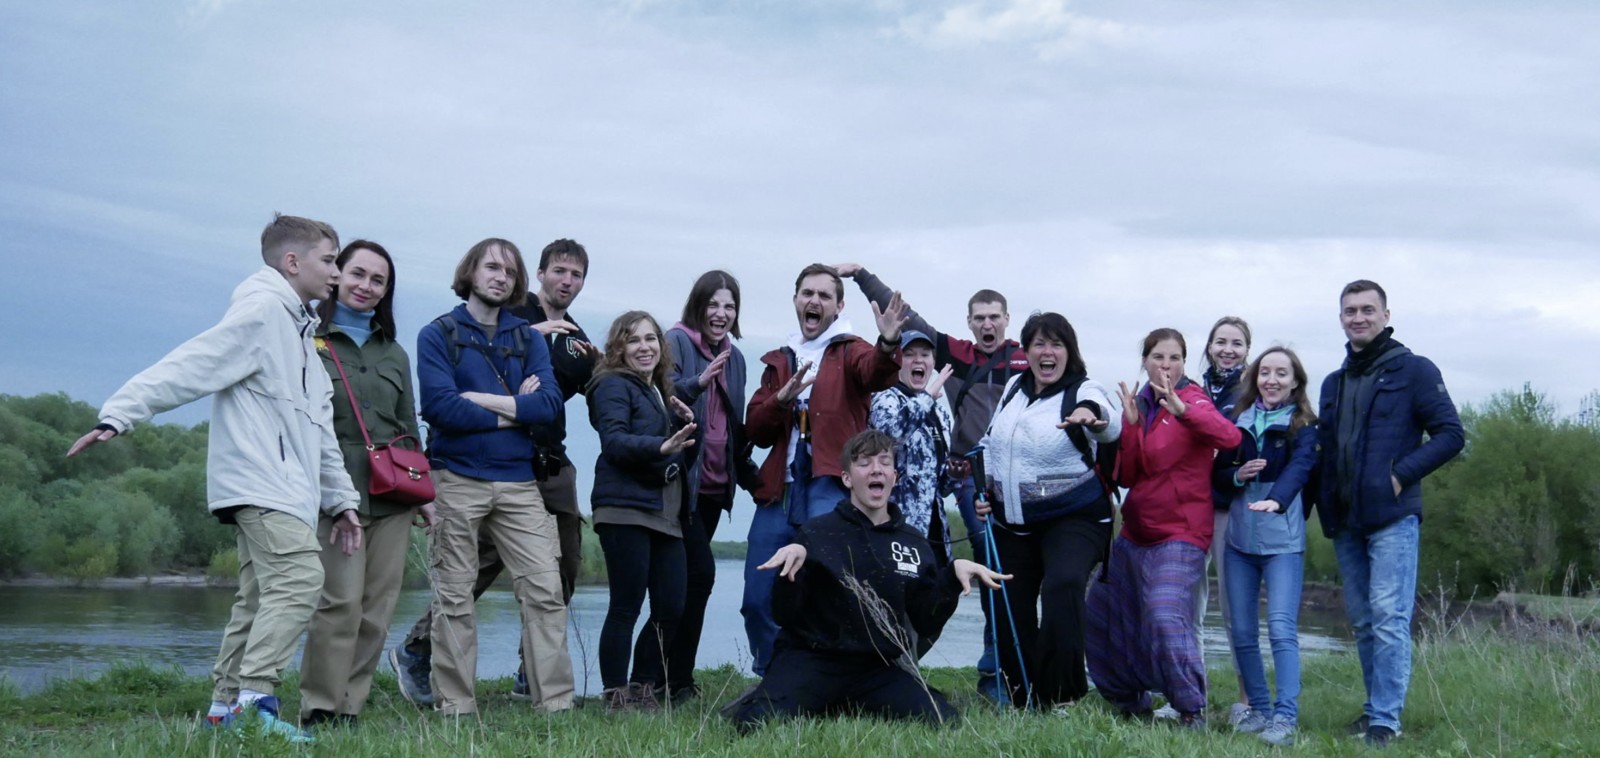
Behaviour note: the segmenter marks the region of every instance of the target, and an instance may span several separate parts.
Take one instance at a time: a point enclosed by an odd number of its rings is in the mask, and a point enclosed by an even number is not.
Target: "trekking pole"
[[[1007,624],[1010,628],[1013,647],[1018,663],[1018,668],[1021,675],[1025,696],[1025,708],[1031,708],[1033,704],[1033,693],[1030,680],[1027,673],[1027,665],[1021,646],[1014,612],[1006,583],[1002,581],[1000,591],[1006,613]],[[985,540],[987,557],[994,563],[992,570],[1000,574],[1004,573],[993,534],[993,520],[985,519]],[[995,631],[997,653],[999,652],[998,626]]]

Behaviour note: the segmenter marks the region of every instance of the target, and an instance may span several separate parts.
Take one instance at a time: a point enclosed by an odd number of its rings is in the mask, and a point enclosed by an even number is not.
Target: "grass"
[[[661,716],[606,716],[595,701],[570,714],[542,715],[509,698],[509,678],[480,682],[481,719],[452,723],[418,710],[399,698],[393,678],[383,671],[357,729],[323,731],[317,745],[299,749],[259,734],[217,733],[199,725],[198,714],[209,698],[209,682],[172,670],[133,665],[117,667],[95,680],[63,680],[27,697],[0,683],[0,753],[7,755],[328,755],[351,756],[601,755],[876,756],[949,755],[1154,756],[1363,755],[1366,748],[1341,734],[1362,703],[1358,665],[1350,654],[1306,658],[1298,745],[1283,752],[1215,726],[1205,735],[1182,733],[1165,726],[1121,722],[1094,694],[1064,715],[1000,713],[971,695],[972,669],[928,669],[929,683],[953,695],[965,717],[945,730],[859,718],[803,720],[771,725],[749,737],[740,737],[715,711],[751,681],[730,667],[701,672],[707,696]],[[1399,755],[1600,755],[1600,640],[1529,624],[1503,630],[1458,621],[1438,624],[1418,641],[1403,736],[1393,752]],[[296,678],[292,671],[282,689],[287,713],[297,708]],[[1214,687],[1211,713],[1225,712],[1229,687]],[[1230,682],[1231,670],[1212,668],[1213,682]]]

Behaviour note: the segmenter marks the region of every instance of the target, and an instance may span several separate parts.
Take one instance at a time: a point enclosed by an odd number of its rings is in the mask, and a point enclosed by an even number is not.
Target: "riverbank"
[[[964,715],[960,723],[942,730],[863,719],[810,720],[772,726],[749,737],[739,737],[715,711],[751,681],[730,667],[702,672],[700,683],[708,695],[664,716],[606,716],[593,700],[572,714],[537,716],[509,697],[508,678],[481,682],[481,720],[453,725],[400,700],[391,674],[382,671],[358,729],[324,732],[314,752],[345,756],[444,755],[920,755],[1262,755],[1269,751],[1252,738],[1230,734],[1216,724],[1205,734],[1182,733],[1166,727],[1122,722],[1094,695],[1063,715],[999,713],[970,694],[971,669],[929,669],[930,684],[953,694]],[[1418,641],[1403,734],[1394,755],[1600,755],[1600,641],[1535,625],[1500,628],[1442,623]],[[62,680],[29,697],[0,684],[0,753],[36,755],[289,755],[301,752],[261,735],[218,734],[200,726],[196,712],[208,702],[209,682],[173,670],[124,665],[92,680]],[[1360,670],[1353,655],[1307,658],[1297,755],[1365,755],[1361,743],[1342,737],[1344,725],[1360,711]],[[1210,706],[1218,723],[1230,700],[1231,688],[1213,687]],[[281,690],[288,712],[299,707],[294,672]],[[1230,669],[1212,668],[1212,682],[1231,681]]]

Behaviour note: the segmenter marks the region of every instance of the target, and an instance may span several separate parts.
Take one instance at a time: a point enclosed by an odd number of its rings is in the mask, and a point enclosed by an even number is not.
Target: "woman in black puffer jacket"
[[[691,410],[673,394],[669,381],[672,359],[658,323],[645,311],[631,311],[620,316],[609,329],[603,359],[586,392],[590,419],[602,442],[591,498],[593,520],[605,555],[610,591],[609,607],[599,642],[599,660],[607,712],[658,709],[654,689],[664,678],[663,646],[659,642],[633,650],[633,674],[627,675],[635,625],[647,592],[650,598],[653,639],[670,641],[686,600],[686,561],[682,534],[692,518],[685,475],[693,461],[692,448],[695,429]]]

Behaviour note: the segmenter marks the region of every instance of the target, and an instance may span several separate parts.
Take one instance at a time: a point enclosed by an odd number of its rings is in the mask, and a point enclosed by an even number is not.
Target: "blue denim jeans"
[[[1414,610],[1420,534],[1419,517],[1409,516],[1368,535],[1348,531],[1335,536],[1333,540],[1342,581],[1347,614],[1354,631],[1367,697],[1363,710],[1371,725],[1388,727],[1398,731],[1412,667],[1411,622]]]
[[[1301,683],[1297,625],[1303,578],[1303,552],[1263,555],[1249,554],[1227,547],[1222,558],[1226,567],[1222,570],[1228,602],[1230,635],[1237,671],[1251,708],[1296,724]],[[1259,592],[1263,578],[1266,584],[1268,633],[1273,656],[1277,693],[1275,703],[1271,697],[1259,644]]]
[[[789,495],[803,490],[807,502],[794,504],[796,508],[803,506],[810,519],[830,512],[849,495],[838,478],[825,476],[811,478],[804,488],[786,487],[784,500],[774,504],[758,506],[753,516],[747,540],[743,599],[741,613],[744,619],[752,660],[752,669],[757,676],[764,676],[779,628],[773,617],[771,602],[776,570],[761,571],[756,568],[770,559],[777,550],[792,542],[797,532],[789,520]]]

